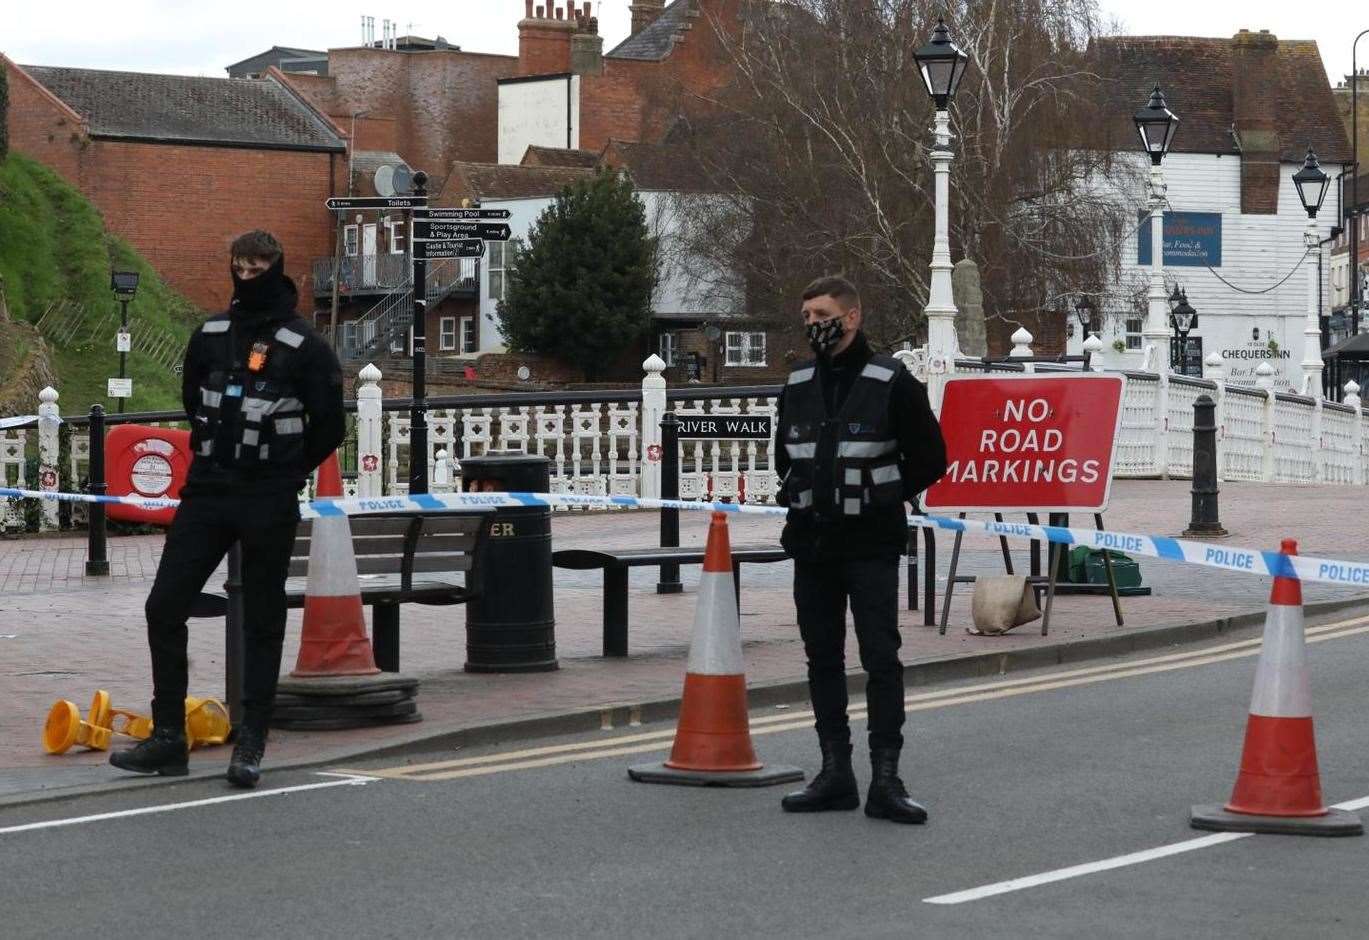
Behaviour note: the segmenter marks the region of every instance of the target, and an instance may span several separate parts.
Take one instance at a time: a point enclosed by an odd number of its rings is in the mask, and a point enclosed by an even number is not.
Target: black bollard
[[[104,452],[105,436],[105,418],[103,406],[96,404],[91,407],[89,421],[88,481],[87,493],[96,496],[105,496],[107,489]],[[88,507],[88,550],[85,572],[87,576],[108,576],[110,571],[107,550],[106,512],[104,503],[94,502]]]
[[[662,445],[661,499],[679,499],[679,478],[678,419],[674,412],[666,411],[661,422]],[[679,509],[662,509],[660,513],[660,548],[674,548],[679,546]],[[660,565],[657,593],[662,594],[680,593],[682,589],[680,578],[680,567],[678,562],[665,562]]]
[[[1189,528],[1183,532],[1184,537],[1213,538],[1228,535],[1219,520],[1215,408],[1215,401],[1204,393],[1195,401],[1192,489],[1192,508]]]
[[[225,703],[229,712],[231,726],[235,729],[241,724],[245,652],[245,637],[244,628],[245,618],[242,585],[242,567],[241,544],[237,541],[230,547],[227,557],[227,568],[225,585],[226,603],[225,626]]]

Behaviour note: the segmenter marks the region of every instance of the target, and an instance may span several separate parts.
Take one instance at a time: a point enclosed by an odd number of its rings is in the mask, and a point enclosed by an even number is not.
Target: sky
[[[362,14],[374,17],[377,38],[385,18],[400,23],[400,32],[430,37],[439,34],[468,51],[517,54],[517,22],[523,15],[524,0],[361,0],[353,6],[330,0],[282,0],[274,4],[213,4],[180,0],[68,0],[53,7],[23,0],[0,0],[0,50],[19,63],[142,71],[224,77],[224,67],[276,45],[315,49],[360,44]],[[1323,0],[1310,8],[1292,0],[1098,0],[1105,16],[1116,19],[1123,33],[1142,35],[1169,34],[1229,37],[1241,28],[1268,29],[1280,37],[1317,40],[1333,85],[1350,72],[1353,35],[1369,27],[1369,3],[1359,0]],[[628,35],[630,0],[598,0],[592,5],[608,50]],[[1360,68],[1369,66],[1369,39],[1360,42]]]

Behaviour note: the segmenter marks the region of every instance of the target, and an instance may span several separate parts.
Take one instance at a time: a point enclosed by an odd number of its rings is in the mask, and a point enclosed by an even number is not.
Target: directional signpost
[[[337,197],[326,199],[326,208],[336,212],[359,210],[405,210],[410,225],[414,288],[412,336],[413,393],[411,401],[409,494],[428,493],[427,462],[423,455],[428,454],[426,414],[426,362],[427,264],[429,260],[483,257],[486,241],[507,241],[511,236],[509,209],[454,208],[429,208],[426,189],[427,175],[420,171],[413,176],[414,192],[409,196]]]

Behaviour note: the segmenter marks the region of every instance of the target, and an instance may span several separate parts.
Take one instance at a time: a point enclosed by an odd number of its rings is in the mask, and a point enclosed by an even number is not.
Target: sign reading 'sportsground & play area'
[[[770,415],[719,415],[715,416],[679,416],[678,439],[716,439],[769,440],[772,433],[772,420]]]
[[[1222,267],[1222,215],[1218,213],[1190,212],[1165,212],[1163,219],[1163,263],[1165,267],[1201,266]],[[1138,264],[1144,266],[1151,265],[1152,221],[1148,217],[1141,224],[1138,235]]]
[[[946,381],[940,424],[947,444],[948,470],[925,494],[924,506],[936,511],[1104,511],[1108,502],[1125,376],[1117,374],[1066,376],[957,376]]]

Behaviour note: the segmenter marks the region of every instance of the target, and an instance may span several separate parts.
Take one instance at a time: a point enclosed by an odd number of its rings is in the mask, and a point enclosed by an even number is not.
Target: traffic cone
[[[316,518],[312,524],[308,577],[299,652],[292,677],[348,676],[371,675],[379,673],[367,633],[360,591],[360,585],[348,518],[344,515]],[[316,497],[335,498],[343,496],[338,458],[335,452],[319,467]]]
[[[726,514],[714,511],[710,525],[695,614],[694,629],[676,734],[670,756],[665,762],[628,767],[629,778],[641,782],[726,786],[761,786],[803,779],[802,771],[795,767],[763,765],[756,757],[750,737],[745,680]]]
[[[1323,803],[1315,743],[1300,580],[1276,576],[1272,587],[1238,776],[1230,801],[1224,806],[1193,806],[1190,816],[1193,828],[1209,830],[1334,836],[1363,834],[1363,824],[1357,814],[1325,807]],[[1297,555],[1297,541],[1284,539],[1280,548],[1284,555]]]

